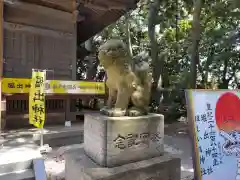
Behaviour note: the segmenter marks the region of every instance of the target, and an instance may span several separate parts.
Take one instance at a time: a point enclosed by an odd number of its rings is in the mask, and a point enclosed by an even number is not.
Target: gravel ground
[[[64,180],[65,178],[65,163],[64,154],[68,153],[69,151],[79,147],[78,145],[72,145],[68,146],[63,146],[59,148],[53,148],[51,152],[47,154],[43,155],[43,156],[45,160],[45,167],[48,178],[48,180]]]
[[[63,160],[55,162],[57,161],[50,159],[49,159],[45,161],[45,166],[48,179],[49,180],[65,180],[65,161]]]
[[[56,149],[53,149],[51,153],[44,155],[45,163],[45,167],[48,179],[49,180],[64,180],[65,178],[65,161],[63,155],[65,153],[61,152],[61,149],[63,149],[63,147],[60,148]]]

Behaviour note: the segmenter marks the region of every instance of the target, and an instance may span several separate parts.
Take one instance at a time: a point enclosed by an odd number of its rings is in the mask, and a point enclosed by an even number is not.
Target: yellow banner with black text
[[[33,125],[38,128],[43,128],[45,120],[45,86],[44,86],[46,79],[46,71],[37,70],[33,70],[32,75],[31,86],[29,94],[29,123]]]
[[[72,81],[52,80],[46,80],[44,84],[45,93],[48,94],[91,94],[98,95],[105,94],[105,86],[104,82],[100,82],[80,81]],[[2,83],[2,92],[8,94],[24,93],[28,93],[30,92],[31,84],[31,79],[17,78],[3,78]]]

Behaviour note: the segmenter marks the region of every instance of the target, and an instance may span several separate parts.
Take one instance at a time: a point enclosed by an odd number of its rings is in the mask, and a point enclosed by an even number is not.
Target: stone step
[[[0,180],[33,180],[34,178],[33,165],[33,159],[36,159],[43,158],[37,149],[38,147],[35,145],[29,144],[25,144],[25,145],[17,147],[11,146],[13,147],[6,146],[1,148],[0,151]]]
[[[24,161],[22,161],[15,162],[9,163],[7,162],[3,164],[1,162],[0,167],[0,174],[6,174],[14,172],[18,172],[19,170],[19,172],[27,169],[32,169],[32,159]]]
[[[126,164],[121,166],[117,166],[112,168],[108,168],[100,166],[92,161],[85,153],[83,147],[79,146],[79,148],[75,148],[70,152],[69,150],[64,156],[66,163],[65,176],[67,180],[86,179],[90,180],[97,179],[108,180],[125,179],[134,180],[145,179],[152,180],[150,179],[175,180],[180,180],[180,159],[166,153],[163,156]]]
[[[43,138],[44,144],[49,144],[50,147],[64,146],[67,145],[81,143],[83,140],[83,124],[81,124],[71,127],[58,126],[54,127],[49,127],[43,130]],[[37,129],[31,129],[25,130],[27,129],[24,129],[20,130],[12,131],[5,133],[1,133],[0,136],[0,145],[7,146],[14,144],[15,147],[16,143],[18,145],[23,145],[27,143],[30,144],[35,144],[39,145],[40,143],[40,137],[41,139],[40,131]]]
[[[44,134],[43,139],[44,144],[49,144],[50,147],[56,147],[69,145],[74,144],[82,143],[83,141],[83,131],[81,130],[72,130],[70,131],[57,132],[46,134]],[[38,144],[40,143],[41,134],[34,134],[32,137],[33,141]]]
[[[35,180],[34,173],[32,169],[24,169],[26,170],[17,171],[6,173],[4,173],[0,174],[0,180]]]

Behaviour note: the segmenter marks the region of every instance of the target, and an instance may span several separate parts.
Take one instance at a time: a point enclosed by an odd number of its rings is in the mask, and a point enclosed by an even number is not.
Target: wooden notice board
[[[240,180],[240,91],[238,90],[233,91],[227,90],[187,90],[186,94],[188,117],[193,145],[193,156],[195,172],[195,180]]]

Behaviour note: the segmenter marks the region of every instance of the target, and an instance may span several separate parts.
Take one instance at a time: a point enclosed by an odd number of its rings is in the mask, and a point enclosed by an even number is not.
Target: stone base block
[[[180,158],[175,158],[170,155],[165,154],[165,155],[133,163],[126,164],[121,166],[110,168],[102,167],[93,162],[89,157],[85,155],[83,148],[78,148],[80,149],[75,150],[70,153],[65,155],[65,170],[66,180],[180,180],[180,173],[181,175],[180,166]]]
[[[164,116],[157,114],[150,114],[145,116],[135,117],[110,117],[102,115],[98,113],[88,114],[85,116],[84,127],[84,148],[87,155],[95,162],[102,166],[107,167],[112,167],[147,159],[158,156],[162,155],[164,150],[163,146],[164,146],[163,140],[164,134]]]

